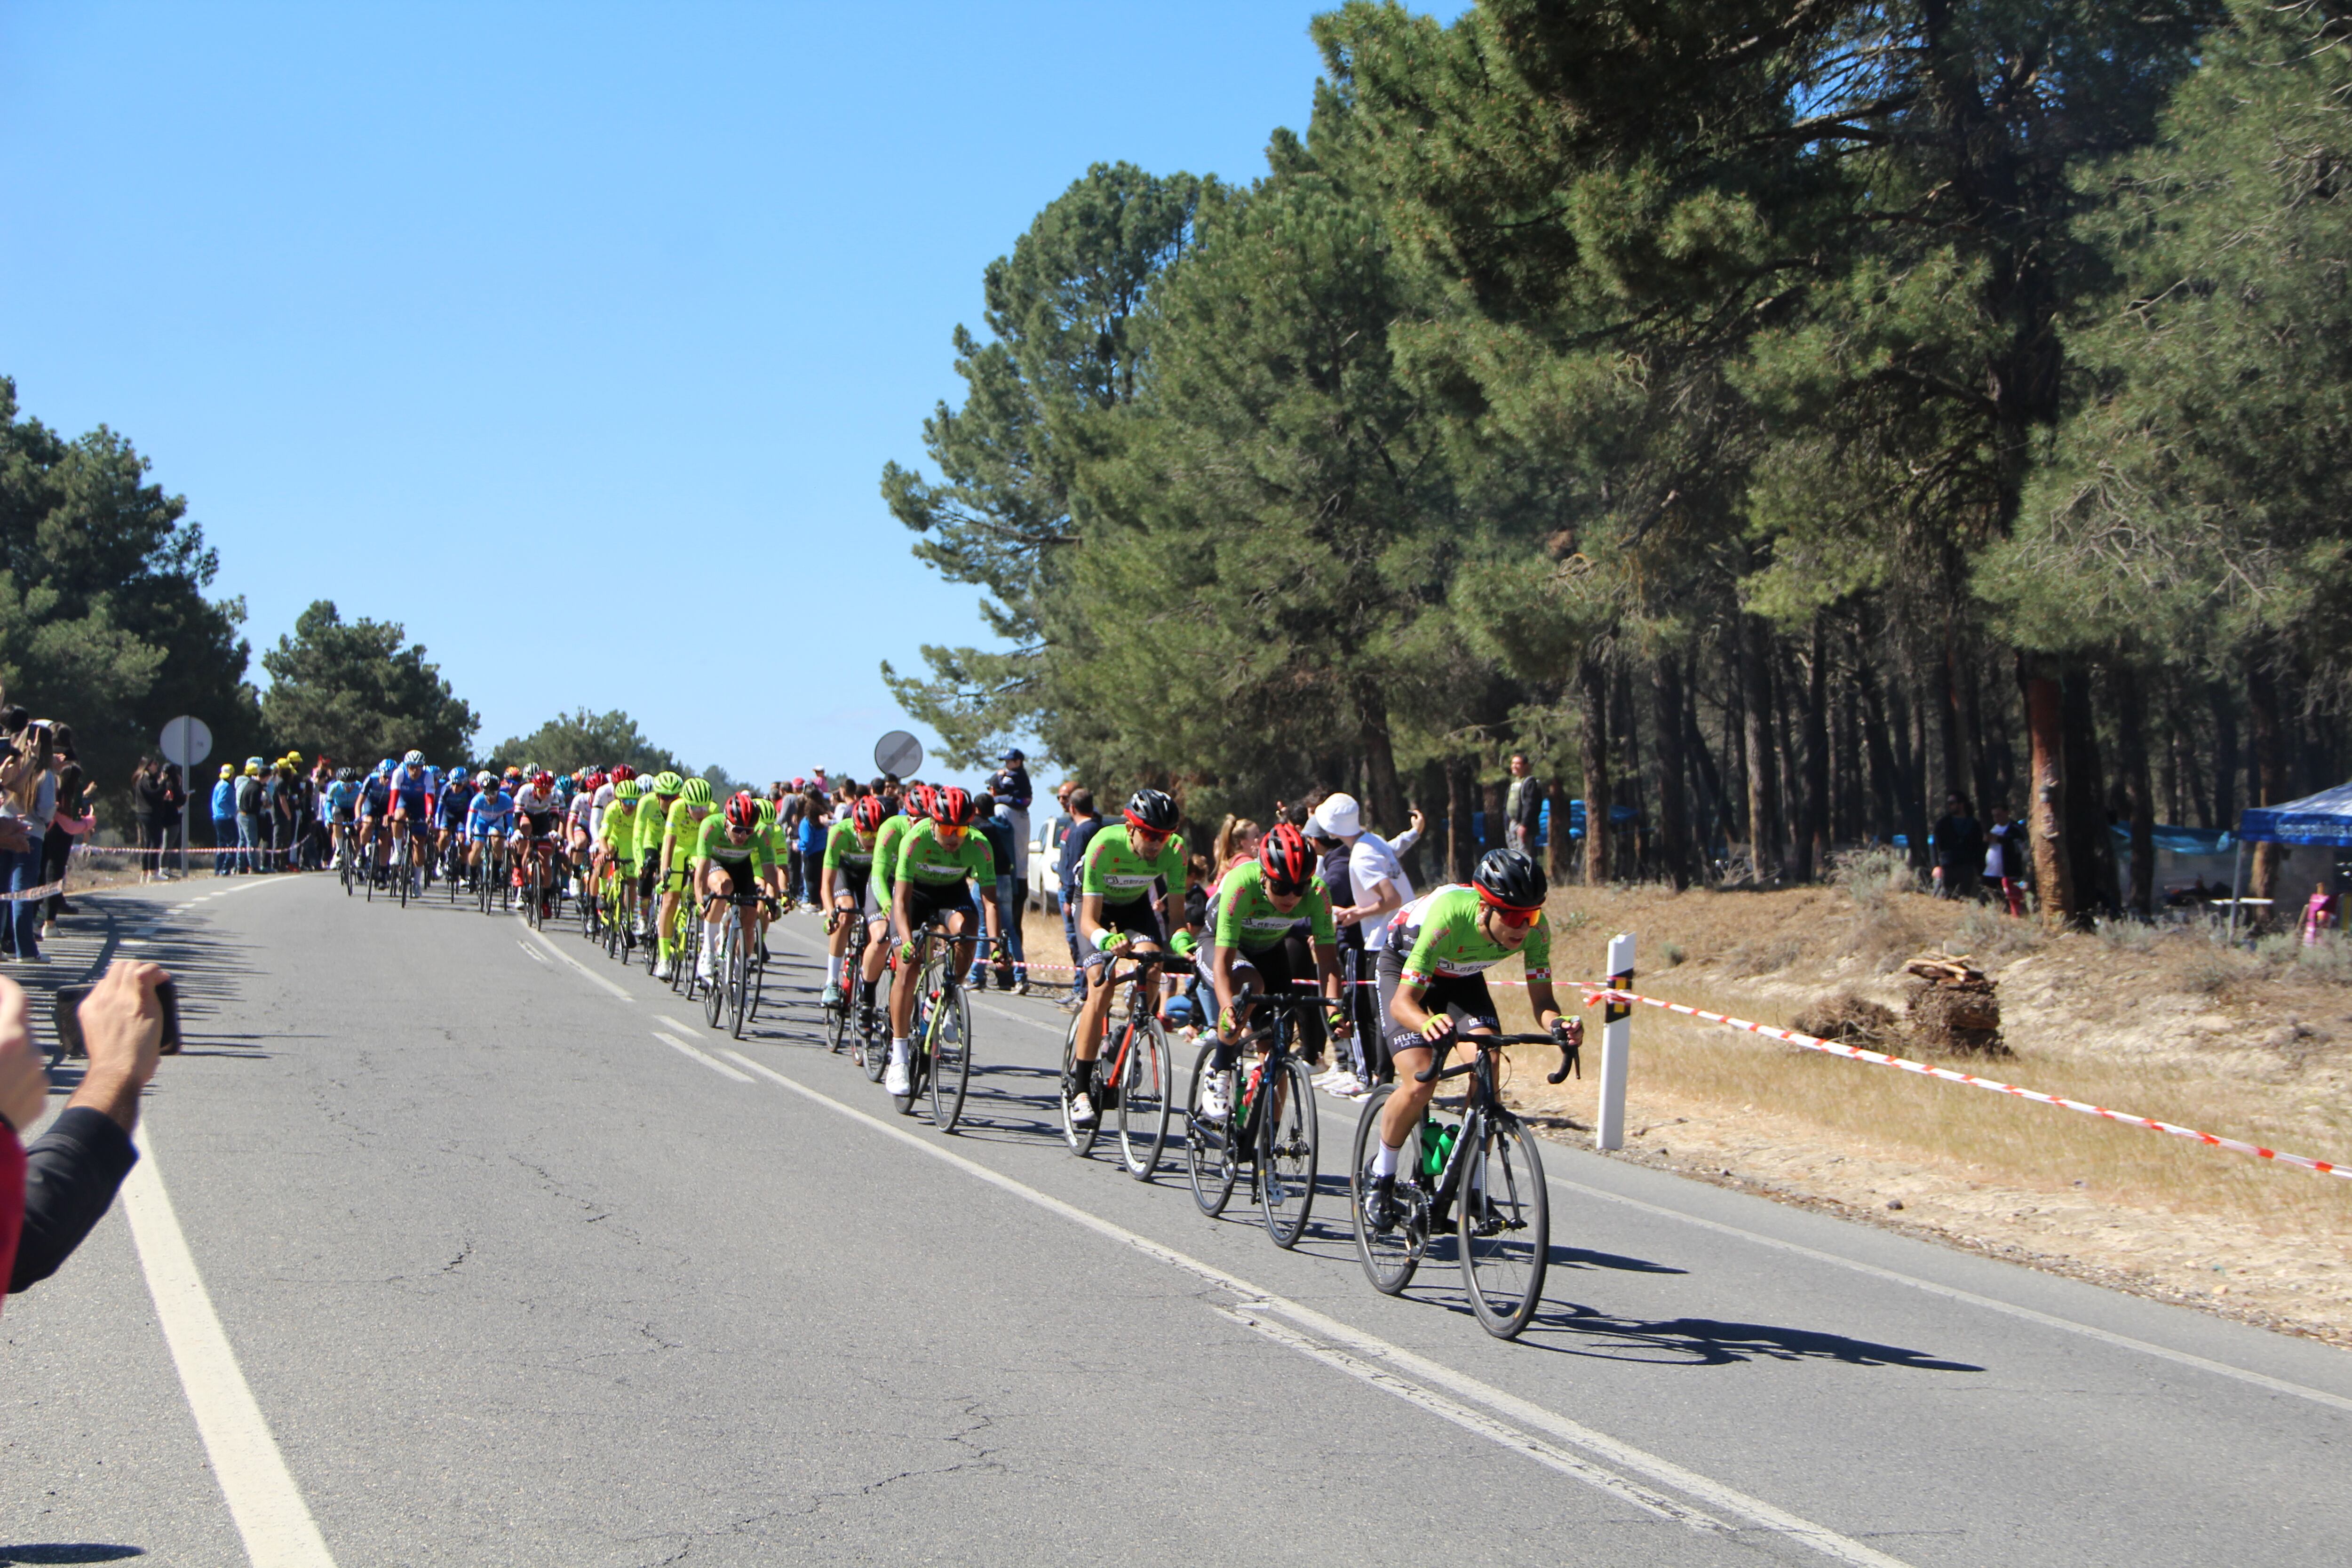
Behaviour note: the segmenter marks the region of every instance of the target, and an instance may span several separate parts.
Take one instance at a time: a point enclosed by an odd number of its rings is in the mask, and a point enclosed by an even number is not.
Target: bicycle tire
[[[709,1027],[719,1028],[727,1005],[727,984],[733,956],[731,950],[736,944],[737,934],[730,927],[723,936],[719,952],[711,955],[712,980],[703,984],[706,1016]]]
[[[1238,1163],[1230,1148],[1231,1116],[1213,1120],[1202,1117],[1199,1109],[1202,1093],[1213,1068],[1216,1044],[1213,1038],[1202,1043],[1192,1073],[1186,1104],[1186,1164],[1188,1179],[1198,1207],[1211,1218],[1220,1215],[1229,1202],[1238,1176]]]
[[[1351,1146],[1350,1174],[1351,1217],[1360,1260],[1373,1288],[1384,1294],[1398,1295],[1411,1283],[1429,1243],[1427,1194],[1415,1178],[1420,1154],[1420,1129],[1410,1132],[1399,1157],[1396,1196],[1407,1214],[1388,1234],[1376,1233],[1366,1224],[1363,1209],[1367,1187],[1370,1142],[1376,1137],[1381,1112],[1395,1086],[1382,1085],[1367,1097]]]
[[[370,846],[367,864],[364,868],[363,879],[365,884],[364,898],[365,901],[372,904],[376,882],[376,877],[373,856],[373,846]]]
[[[959,1121],[967,1094],[971,1064],[971,1007],[961,985],[955,986],[934,1011],[927,1053],[932,1121],[939,1131],[951,1133]]]
[[[756,1019],[764,965],[753,952],[749,951],[739,933],[737,944],[739,950],[730,1021],[732,1037],[740,1040],[743,1037],[747,1026]]]
[[[396,858],[398,880],[398,903],[404,910],[409,901],[412,882],[415,879],[413,858],[413,838],[404,837],[402,853]]]
[[[1286,1055],[1282,1063],[1280,1109],[1259,1116],[1257,1174],[1263,1219],[1269,1236],[1278,1248],[1290,1249],[1306,1231],[1316,1194],[1318,1135],[1313,1085],[1304,1062]]]
[[[942,971],[952,956],[942,957],[942,944],[934,943],[915,976],[915,1010],[909,1020],[908,1037],[910,1042],[908,1093],[890,1097],[900,1114],[911,1114],[915,1102],[926,1094],[926,1053],[916,1047],[927,1043],[934,1006],[933,985],[943,978]],[[887,1069],[887,1047],[882,1054]]]
[[[1055,1091],[1066,1146],[1078,1157],[1088,1157],[1100,1131],[1102,1121],[1098,1107],[1092,1125],[1082,1127],[1077,1124],[1072,1113],[1067,1089],[1075,1071],[1076,1062],[1075,1046],[1080,1019],[1074,1016],[1067,1030],[1061,1065],[1061,1077]]]
[[[1129,1050],[1119,1086],[1118,1116],[1122,1162],[1129,1176],[1146,1184],[1153,1180],[1166,1141],[1171,1115],[1172,1071],[1169,1046],[1155,1017],[1138,1024],[1138,1037]]]
[[[1465,1168],[1463,1198],[1456,1205],[1457,1253],[1465,1287],[1479,1321],[1495,1337],[1512,1340],[1528,1325],[1541,1303],[1549,1258],[1549,1202],[1540,1155],[1532,1133],[1514,1117],[1501,1123],[1482,1114],[1478,1116],[1478,1143]],[[1483,1191],[1485,1205],[1468,1201],[1473,1191]]]

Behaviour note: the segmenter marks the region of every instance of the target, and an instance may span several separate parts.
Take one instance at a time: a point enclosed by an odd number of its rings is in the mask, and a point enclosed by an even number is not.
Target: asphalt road
[[[1062,1148],[1052,1105],[1064,1016],[1038,1001],[983,998],[966,1129],[942,1137],[820,1046],[809,991],[789,993],[739,1047],[640,973],[619,970],[567,927],[544,938],[467,908],[366,906],[326,879],[278,877],[90,896],[46,979],[123,952],[156,957],[182,976],[190,1042],[149,1094],[141,1182],[62,1274],[6,1305],[0,1562],[344,1564],[1195,1562],[2016,1564],[2262,1563],[2337,1566],[2352,1554],[2352,1360],[2337,1351],[1960,1254],[1548,1143],[1556,1248],[1545,1312],[1517,1344],[1490,1341],[1442,1266],[1394,1300],[1372,1292],[1356,1264],[1336,1174],[1355,1108],[1329,1101],[1316,1228],[1295,1253],[1275,1250],[1247,1204],[1205,1220],[1172,1163],[1153,1186]],[[777,942],[780,981],[814,987],[812,922]]]

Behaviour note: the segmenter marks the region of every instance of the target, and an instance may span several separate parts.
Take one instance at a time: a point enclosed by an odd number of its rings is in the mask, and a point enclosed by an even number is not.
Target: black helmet
[[[359,773],[356,768],[350,766],[345,766],[338,769],[336,776],[340,782],[355,782]]]
[[[1472,879],[1484,902],[1517,910],[1540,909],[1547,893],[1547,879],[1535,860],[1524,852],[1514,848],[1499,848],[1487,852],[1478,863]]]
[[[1125,809],[1125,820],[1130,826],[1159,834],[1173,833],[1177,821],[1177,810],[1172,799],[1163,792],[1146,788],[1134,793]]]

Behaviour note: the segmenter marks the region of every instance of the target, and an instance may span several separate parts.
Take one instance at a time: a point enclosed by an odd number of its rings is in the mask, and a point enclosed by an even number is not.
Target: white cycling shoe
[[[1227,1070],[1212,1071],[1203,1086],[1200,1113],[1208,1120],[1222,1120],[1229,1114],[1231,1103],[1231,1089],[1232,1074]]]
[[[906,1061],[894,1059],[887,1064],[884,1079],[885,1091],[893,1096],[906,1096],[911,1092],[911,1077],[909,1066]]]

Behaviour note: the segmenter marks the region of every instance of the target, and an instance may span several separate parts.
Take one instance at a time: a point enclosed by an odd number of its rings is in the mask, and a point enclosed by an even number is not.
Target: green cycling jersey
[[[689,862],[697,867],[709,860],[737,867],[750,862],[760,871],[772,870],[774,863],[765,834],[755,829],[741,844],[732,842],[723,813],[713,810],[701,820]]]
[[[1123,904],[1151,898],[1155,883],[1163,882],[1168,889],[1181,889],[1183,885],[1184,842],[1180,835],[1171,835],[1155,858],[1146,859],[1132,847],[1127,825],[1105,826],[1094,834],[1087,847],[1081,883],[1082,894],[1101,898],[1106,903]]]
[[[871,868],[871,886],[886,891],[881,895],[887,904],[887,889],[896,887],[898,858],[903,842],[917,826],[915,819],[904,815],[894,815],[885,820],[876,836],[872,852]]]
[[[936,822],[925,821],[906,835],[899,847],[896,865],[897,886],[921,883],[939,888],[973,878],[983,887],[993,889],[995,879],[993,856],[986,838],[974,829],[966,828],[956,845],[941,841]]]
[[[862,876],[869,874],[876,858],[876,839],[860,835],[852,821],[845,818],[835,823],[827,833],[822,865],[824,869]]]
[[[1509,949],[1487,937],[1481,928],[1482,900],[1475,887],[1456,884],[1439,888],[1405,906],[1391,920],[1388,946],[1407,955],[1402,965],[1405,982],[1425,987],[1433,978],[1475,975],[1517,952],[1525,963],[1526,980],[1549,982],[1550,932],[1548,919],[1538,913],[1520,948]]]
[[[1297,904],[1287,912],[1277,910],[1265,888],[1263,864],[1254,858],[1234,868],[1220,884],[1213,941],[1216,946],[1257,952],[1279,943],[1297,922],[1307,921],[1314,941],[1328,945],[1336,942],[1328,893],[1320,877],[1312,878]]]

